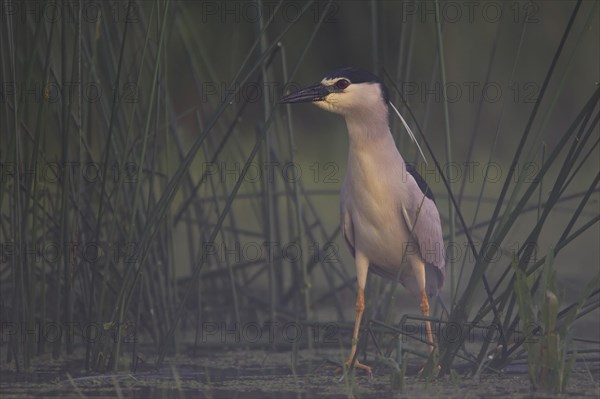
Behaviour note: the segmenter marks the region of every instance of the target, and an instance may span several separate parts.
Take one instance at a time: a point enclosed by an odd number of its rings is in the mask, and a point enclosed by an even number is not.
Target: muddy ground
[[[155,370],[149,361],[140,365],[135,373],[124,371],[109,374],[85,373],[80,355],[55,361],[50,355],[37,358],[31,372],[16,372],[12,364],[3,363],[0,369],[1,373],[0,392],[3,399],[21,397],[126,397],[153,398],[314,398],[396,398],[406,397],[411,399],[436,397],[453,398],[503,398],[600,397],[600,371],[596,365],[579,363],[571,378],[567,395],[551,395],[532,392],[525,367],[513,367],[501,373],[484,374],[476,380],[463,375],[439,378],[431,383],[417,377],[420,360],[415,358],[409,360],[403,391],[392,389],[390,369],[371,360],[370,364],[375,366],[372,380],[358,371],[355,380],[347,378],[341,381],[334,363],[340,360],[340,353],[335,350],[301,350],[298,354],[298,365],[295,374],[291,367],[291,351],[278,352],[258,350],[214,350],[198,353],[194,356],[180,356],[168,358],[161,369]]]

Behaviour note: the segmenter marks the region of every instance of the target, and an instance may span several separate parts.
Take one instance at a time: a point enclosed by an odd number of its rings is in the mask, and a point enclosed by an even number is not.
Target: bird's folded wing
[[[445,250],[440,221],[439,213],[435,204],[432,200],[423,195],[419,200],[418,205],[415,210],[411,212],[402,206],[402,214],[404,218],[413,242],[417,243],[421,255],[426,264],[434,267],[437,271],[437,288],[441,289],[443,283],[445,272]]]

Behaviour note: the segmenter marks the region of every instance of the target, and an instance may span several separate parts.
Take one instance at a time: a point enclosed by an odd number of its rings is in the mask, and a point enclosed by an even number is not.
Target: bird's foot
[[[422,377],[426,377],[423,375],[425,372],[426,368],[424,365],[419,371],[417,375],[417,377],[421,378]],[[437,366],[436,369],[435,369],[432,377],[435,378],[438,376],[441,369],[441,366]]]
[[[418,378],[437,378],[441,370],[441,366],[439,365],[431,365],[430,366],[429,361],[425,361],[425,362],[419,371],[417,375]]]
[[[424,378],[428,379],[435,378],[439,375],[441,368],[439,364],[439,349],[433,346],[429,346],[429,355],[428,359],[423,362],[422,366],[417,375],[420,378]]]
[[[372,370],[371,367],[361,363],[357,360],[354,363],[354,368],[364,370],[369,378],[373,378]],[[344,371],[350,369],[352,363],[352,359],[349,359],[345,364],[346,367],[341,367],[336,370],[336,373],[342,373],[342,377],[340,379],[341,382],[344,378],[346,374]]]
[[[372,377],[372,371],[371,367],[368,366],[361,363],[357,360],[356,360],[354,364],[354,366],[356,369],[360,369],[365,370],[368,376]],[[351,365],[351,360],[349,360],[346,362],[346,366],[349,368]]]

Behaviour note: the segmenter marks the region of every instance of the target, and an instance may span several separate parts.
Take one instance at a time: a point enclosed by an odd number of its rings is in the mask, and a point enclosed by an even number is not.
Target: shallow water
[[[335,365],[341,355],[336,350],[300,351],[296,374],[291,368],[291,353],[259,350],[213,350],[203,352],[195,357],[180,355],[166,360],[165,366],[155,371],[149,363],[142,364],[136,373],[121,372],[109,374],[85,373],[78,361],[69,359],[53,360],[50,355],[38,358],[31,372],[16,372],[3,363],[0,383],[2,398],[39,396],[48,397],[118,397],[163,398],[179,397],[186,398],[292,398],[390,398],[401,397],[420,398],[440,397],[451,398],[483,397],[487,398],[572,397],[585,397],[596,398],[600,396],[600,371],[596,364],[593,368],[579,363],[571,378],[567,395],[559,396],[536,394],[531,391],[525,367],[512,367],[499,374],[485,374],[478,380],[460,376],[455,380],[445,376],[429,383],[417,377],[419,359],[409,360],[403,393],[391,388],[391,373],[388,368],[371,360],[370,365],[374,366],[374,378],[370,379],[359,371],[353,379],[348,377],[341,381]]]

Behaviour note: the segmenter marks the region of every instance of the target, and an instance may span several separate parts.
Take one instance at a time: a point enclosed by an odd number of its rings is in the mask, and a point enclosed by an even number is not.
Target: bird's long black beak
[[[279,101],[279,103],[295,103],[308,102],[323,101],[328,94],[330,94],[330,91],[327,86],[319,83],[305,88],[295,92],[283,97]]]

